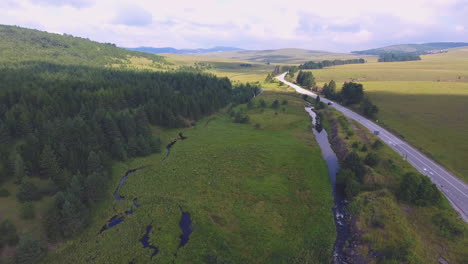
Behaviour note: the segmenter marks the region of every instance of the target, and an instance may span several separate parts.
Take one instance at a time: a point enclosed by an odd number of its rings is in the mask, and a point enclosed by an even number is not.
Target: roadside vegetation
[[[330,141],[341,162],[341,169],[337,176],[337,182],[350,202],[349,209],[353,216],[349,221],[352,225],[353,235],[347,245],[354,245],[345,251],[359,253],[361,257],[372,263],[439,263],[437,259],[441,258],[451,263],[464,263],[468,258],[466,251],[468,245],[467,224],[462,221],[451,207],[449,203],[427,177],[422,175],[409,165],[406,161],[364,128],[357,123],[348,119],[336,110],[324,109],[319,111],[324,120],[323,124],[329,133]]]

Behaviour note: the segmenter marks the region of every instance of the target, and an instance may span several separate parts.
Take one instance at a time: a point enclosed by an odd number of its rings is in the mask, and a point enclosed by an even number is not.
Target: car
[[[334,104],[331,102],[326,103],[329,105],[330,105]]]

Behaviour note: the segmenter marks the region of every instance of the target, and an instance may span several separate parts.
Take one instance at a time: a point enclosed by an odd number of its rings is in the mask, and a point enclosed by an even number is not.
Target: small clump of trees
[[[299,72],[296,78],[296,83],[309,89],[316,85],[315,78],[312,73],[313,72],[307,71],[299,71]]]
[[[378,61],[381,62],[386,62],[405,61],[414,61],[421,60],[421,58],[418,54],[412,53],[383,53],[385,54],[380,54],[379,57]]]
[[[311,61],[309,61],[299,66],[299,69],[321,69],[326,67],[337,66],[335,65],[355,64],[361,64],[366,62],[364,59],[360,58],[360,59],[336,60],[325,60],[317,62]]]
[[[379,110],[377,106],[373,104],[369,97],[365,95],[364,89],[362,84],[353,82],[345,82],[339,92],[337,92],[336,85],[335,81],[332,80],[328,83],[324,84],[323,88],[321,92],[326,98],[332,100],[337,101],[346,106],[353,105],[358,105],[358,110],[365,116],[369,118],[375,118]]]

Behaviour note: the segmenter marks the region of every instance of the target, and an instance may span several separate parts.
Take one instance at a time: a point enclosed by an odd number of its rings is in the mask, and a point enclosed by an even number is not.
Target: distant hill
[[[330,59],[349,59],[358,58],[356,55],[343,53],[336,53],[324,51],[309,50],[303,49],[290,48],[286,49],[266,50],[238,50],[203,54],[203,56],[208,56],[250,61],[268,63],[293,63],[297,64],[312,60],[315,61],[320,61]]]
[[[219,47],[215,47],[206,49],[199,48],[201,49],[177,49],[170,47],[164,47],[160,48],[148,47],[126,48],[128,50],[143,52],[155,54],[169,53],[170,54],[186,54],[184,55],[202,54],[216,52],[220,52],[231,51],[240,50],[242,49],[231,47],[225,47],[217,46]]]
[[[40,61],[71,65],[105,66],[114,65],[130,65],[132,60],[137,60],[144,61],[147,65],[158,66],[156,65],[166,64],[164,57],[151,54],[121,49],[110,43],[101,43],[78,37],[71,36],[66,34],[62,35],[14,26],[0,25],[0,64],[5,64],[29,61]]]
[[[413,44],[407,44],[393,45],[380,48],[358,51],[352,51],[353,54],[366,55],[380,55],[386,53],[413,53],[421,55],[426,54],[433,53],[437,53],[441,50],[446,50],[446,49],[459,47],[468,46],[468,43],[458,42],[433,42],[435,43]]]

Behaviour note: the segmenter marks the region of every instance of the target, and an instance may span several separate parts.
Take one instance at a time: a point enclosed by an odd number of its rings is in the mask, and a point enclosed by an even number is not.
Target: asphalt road
[[[459,179],[447,170],[408,144],[373,122],[362,116],[334,102],[330,105],[341,112],[346,116],[360,123],[372,132],[379,131],[378,137],[386,144],[408,161],[416,169],[423,174],[429,177],[432,181],[447,198],[453,207],[460,215],[465,222],[468,222],[468,185]],[[299,93],[308,95],[315,98],[317,95],[310,91],[302,88],[283,79],[287,73],[283,73],[275,78],[295,89]],[[321,96],[321,100],[325,103],[332,102]]]

